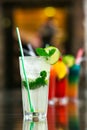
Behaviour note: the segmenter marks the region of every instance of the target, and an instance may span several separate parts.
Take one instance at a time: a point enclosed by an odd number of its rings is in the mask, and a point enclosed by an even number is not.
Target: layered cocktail
[[[69,72],[68,75],[68,96],[69,100],[76,101],[77,101],[78,97],[79,90],[79,86],[80,74],[81,64],[80,66],[82,52],[80,52],[76,55],[80,55],[76,57],[79,57],[75,59],[75,57],[71,55],[67,55],[63,57],[63,61],[67,64]]]
[[[74,65],[70,68],[69,69],[68,82],[68,93],[69,99],[71,99],[75,101],[77,98],[78,100],[78,94],[79,90],[78,86],[79,87],[80,73],[80,65],[75,65],[77,64]]]

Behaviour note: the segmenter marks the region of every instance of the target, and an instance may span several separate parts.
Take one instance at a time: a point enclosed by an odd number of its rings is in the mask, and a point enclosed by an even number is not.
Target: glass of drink
[[[49,94],[48,99],[49,97],[49,103],[50,105],[54,105],[55,103],[55,96],[56,82],[56,75],[55,70],[53,66],[51,66],[50,73],[49,87]]]
[[[78,90],[80,75],[80,65],[76,64],[73,65],[73,66],[69,68],[68,82],[68,95],[70,100],[76,101],[78,98]]]
[[[24,120],[41,120],[45,119],[47,115],[48,99],[49,82],[50,68],[50,64],[46,62],[46,61],[45,57],[33,56],[24,56],[24,62],[26,74],[28,79],[29,89],[30,96],[30,100],[29,102],[28,91],[25,79],[24,80],[24,75],[22,66],[21,57],[19,58],[20,68],[21,81],[22,87],[22,96],[23,106],[23,110]],[[30,101],[31,101],[34,111],[31,111],[30,105]]]
[[[67,91],[67,87],[68,83],[67,85],[68,81],[67,78],[68,72],[67,67],[63,62],[61,59],[54,65],[54,68],[56,72],[56,85],[55,96],[56,102],[57,102],[62,105],[65,104],[63,105],[67,104],[68,98]]]

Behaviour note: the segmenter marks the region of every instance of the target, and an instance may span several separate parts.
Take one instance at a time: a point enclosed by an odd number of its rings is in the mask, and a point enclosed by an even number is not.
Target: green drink
[[[20,66],[20,72],[22,84],[22,96],[23,106],[23,110],[24,120],[41,120],[45,119],[47,114],[48,100],[48,93],[49,87],[48,89],[49,83],[50,66],[50,64],[46,61],[45,57],[40,57],[34,56],[36,57],[30,56],[26,56],[25,58],[24,56],[25,70],[27,75],[29,87],[30,97],[31,102],[34,109],[34,111],[32,112],[30,107],[30,103],[28,95],[28,90],[27,85],[25,80],[23,71],[22,66],[21,57],[19,58]]]

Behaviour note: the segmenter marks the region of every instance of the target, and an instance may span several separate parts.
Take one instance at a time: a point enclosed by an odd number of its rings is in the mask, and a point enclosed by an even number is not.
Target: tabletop
[[[86,100],[80,99],[79,98],[77,102],[73,102],[69,101],[66,105],[58,105],[60,104],[52,105],[48,105],[48,110],[47,117],[46,121],[42,122],[36,122],[33,124],[27,121],[28,122],[25,122],[23,121],[22,106],[21,90],[19,89],[14,89],[12,90],[0,90],[0,130],[86,130],[87,128],[87,124],[86,120],[87,114]]]

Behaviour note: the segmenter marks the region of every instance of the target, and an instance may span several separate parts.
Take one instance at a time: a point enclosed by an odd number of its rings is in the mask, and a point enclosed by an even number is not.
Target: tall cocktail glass
[[[50,73],[49,87],[49,94],[48,99],[49,97],[49,103],[50,105],[54,105],[55,104],[55,100],[53,99],[55,99],[55,95],[56,83],[56,73],[53,66],[51,66]]]
[[[24,80],[24,75],[22,67],[21,58],[21,57],[19,58],[20,68],[20,72],[22,84],[22,96],[23,106],[23,110],[24,120],[41,120],[45,119],[47,114],[48,100],[49,80],[50,70],[50,66],[46,61],[45,57],[40,57],[34,56],[36,57],[30,56],[25,56],[24,59],[25,70],[27,75],[29,85],[30,99],[31,102],[34,110],[33,112],[31,111],[29,99],[28,95],[28,91],[25,79]]]
[[[76,101],[78,98],[78,94],[79,90],[78,86],[79,87],[80,73],[80,67],[81,69],[80,65],[75,65],[77,64],[73,65],[73,66],[69,68],[68,82],[68,96],[70,100]]]
[[[67,89],[67,82],[68,84],[67,77],[68,74],[67,67],[63,62],[61,59],[54,65],[54,68],[56,72],[56,85],[55,96],[56,100],[59,104],[63,105],[67,104],[68,100]]]

